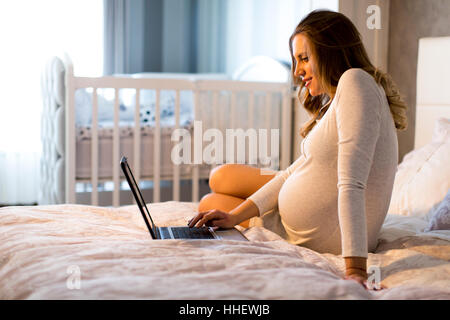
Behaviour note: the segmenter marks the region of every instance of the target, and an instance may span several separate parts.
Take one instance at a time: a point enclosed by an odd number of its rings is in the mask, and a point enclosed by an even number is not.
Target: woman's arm
[[[253,201],[249,199],[247,199],[237,207],[230,211],[230,214],[234,215],[236,219],[237,223],[235,224],[240,224],[240,223],[249,219],[260,215],[259,209]]]
[[[343,74],[340,79],[336,96],[336,121],[338,132],[338,215],[341,232],[343,257],[368,257],[367,225],[365,195],[367,182],[372,165],[380,128],[381,108],[381,98],[376,88],[376,84],[371,76],[361,69],[350,69]]]

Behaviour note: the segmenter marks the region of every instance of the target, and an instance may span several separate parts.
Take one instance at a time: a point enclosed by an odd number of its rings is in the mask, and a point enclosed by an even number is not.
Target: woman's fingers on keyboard
[[[202,218],[198,221],[197,226],[198,227],[202,227],[203,225],[210,226],[219,226],[214,224],[213,225],[213,220],[218,220],[223,219],[223,212],[222,212],[218,210],[214,209],[205,213]]]
[[[202,219],[205,214],[209,212],[210,211],[204,211],[206,212],[201,212],[199,213],[190,220],[188,224],[189,227],[194,227],[200,219]]]
[[[197,222],[193,224],[193,225],[197,227],[201,227],[205,225],[206,223],[210,218],[209,217],[210,212],[211,214],[211,209],[210,211],[204,212],[202,212],[201,218],[197,220]]]

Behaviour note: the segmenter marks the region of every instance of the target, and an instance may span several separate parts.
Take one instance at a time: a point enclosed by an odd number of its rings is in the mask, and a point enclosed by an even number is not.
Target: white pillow
[[[429,222],[428,226],[425,230],[426,232],[434,230],[450,230],[450,188],[443,201],[439,204],[435,210],[431,210],[428,215],[429,217]]]
[[[425,217],[429,211],[438,205],[444,198],[450,186],[450,119],[443,118],[439,118],[436,122],[431,142],[424,146],[407,154],[399,165],[396,173],[390,205],[387,213],[408,216]]]
[[[85,89],[79,89],[75,91],[75,108],[76,124],[80,126],[86,126],[91,124],[92,120],[92,92]],[[98,94],[98,121],[112,121],[114,116],[114,98],[110,99],[107,98],[107,93],[99,91]],[[120,102],[119,113],[120,120],[125,121],[129,121],[134,119],[134,108],[126,107],[121,98]]]

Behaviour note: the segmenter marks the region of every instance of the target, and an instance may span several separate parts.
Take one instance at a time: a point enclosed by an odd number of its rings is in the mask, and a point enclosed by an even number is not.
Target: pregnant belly
[[[337,197],[338,193],[337,184],[337,178],[333,177],[334,172],[319,172],[315,169],[315,173],[295,172],[289,176],[283,185],[279,194],[278,203],[280,215],[284,223],[293,229],[299,231],[316,229],[320,227],[322,228],[328,225],[332,230],[338,225],[337,202]]]

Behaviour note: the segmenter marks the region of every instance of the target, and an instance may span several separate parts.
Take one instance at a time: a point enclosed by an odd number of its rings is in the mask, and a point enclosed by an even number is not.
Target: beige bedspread
[[[377,252],[369,255],[369,265],[379,266],[381,282],[387,289],[379,291],[367,291],[355,282],[343,280],[343,259],[331,254],[319,254],[311,250],[289,244],[270,231],[260,227],[254,227],[244,231],[251,242],[207,240],[151,240],[137,207],[106,208],[76,205],[32,206],[0,208],[0,299],[7,299],[450,299],[450,231],[420,232],[426,227],[426,221],[416,218],[388,215],[382,230]],[[166,202],[149,205],[158,225],[184,225],[195,213],[196,203]]]

